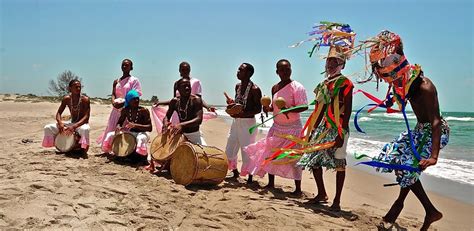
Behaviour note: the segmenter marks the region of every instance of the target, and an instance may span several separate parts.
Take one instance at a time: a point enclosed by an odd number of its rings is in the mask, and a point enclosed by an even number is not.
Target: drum
[[[169,133],[160,134],[156,137],[153,139],[150,150],[153,159],[160,163],[164,163],[169,160],[176,149],[179,145],[186,141],[185,135],[179,134],[174,135]]]
[[[116,134],[113,140],[112,145],[112,151],[116,156],[125,157],[133,153],[136,149],[137,144],[136,139],[136,138],[133,134],[125,132],[121,132],[121,133]]]
[[[79,136],[75,133],[68,135],[67,135],[63,133],[58,133],[56,137],[55,138],[55,145],[56,149],[60,152],[68,152],[73,150],[78,144]]]
[[[171,160],[171,164],[170,168],[172,177],[175,182],[182,185],[197,184],[218,184],[223,181],[226,176],[228,168],[228,162],[226,154],[221,150],[215,147],[209,146],[204,146],[187,142],[183,142],[175,151]]]

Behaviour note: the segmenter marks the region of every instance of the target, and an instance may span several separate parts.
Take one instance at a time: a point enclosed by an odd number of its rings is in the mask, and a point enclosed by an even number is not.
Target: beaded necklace
[[[179,98],[177,106],[178,110],[178,113],[180,121],[184,121],[186,120],[188,115],[187,112],[188,114],[188,109],[190,101],[190,98],[192,97],[189,97],[184,108],[185,109],[181,109],[180,103],[181,105],[181,101]],[[182,115],[184,112],[184,118]]]
[[[245,90],[244,94],[242,96],[241,89],[242,84],[239,85],[236,93],[235,102],[243,105],[243,108],[245,108],[247,103],[247,99],[251,88],[253,86],[253,82],[249,80],[249,81]]]
[[[77,104],[75,105],[73,105],[73,99],[72,95],[70,95],[71,99],[70,105],[69,105],[71,110],[71,114],[75,111],[77,111],[77,117],[75,118],[79,119],[80,113],[81,96],[82,95],[79,95],[79,99]],[[71,119],[72,121],[72,118]]]

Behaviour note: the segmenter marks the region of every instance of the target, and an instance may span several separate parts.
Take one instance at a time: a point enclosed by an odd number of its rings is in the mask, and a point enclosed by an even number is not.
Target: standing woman
[[[270,157],[274,152],[274,148],[283,148],[291,143],[291,140],[281,137],[285,135],[292,135],[298,137],[302,129],[300,113],[307,110],[307,106],[292,110],[283,114],[276,115],[273,124],[266,137],[244,148],[249,155],[250,161],[249,174],[256,175],[263,177],[267,172],[269,175],[269,182],[266,188],[274,188],[274,183],[275,175],[295,181],[295,190],[291,195],[298,196],[302,194],[301,187],[302,170],[295,165],[295,161],[287,158],[277,161],[273,161],[267,164],[262,165],[266,158]],[[278,114],[282,110],[296,106],[303,105],[307,105],[307,100],[306,91],[303,85],[296,81],[291,79],[291,75],[292,71],[290,62],[285,59],[280,59],[276,65],[276,72],[280,79],[280,81],[272,87],[272,91],[273,101],[270,107],[264,106],[263,109],[266,112],[271,111],[275,114]],[[279,109],[277,101],[284,98],[284,106]]]
[[[108,123],[106,128],[102,135],[98,136],[97,143],[101,145],[104,151],[103,142],[107,133],[115,131],[116,126],[121,114],[121,111],[124,106],[125,101],[125,97],[128,92],[133,89],[137,91],[140,96],[142,95],[140,81],[129,73],[133,70],[133,62],[129,59],[124,59],[121,65],[121,69],[123,73],[119,79],[114,80],[113,84],[112,95],[111,99],[113,108],[109,117]]]

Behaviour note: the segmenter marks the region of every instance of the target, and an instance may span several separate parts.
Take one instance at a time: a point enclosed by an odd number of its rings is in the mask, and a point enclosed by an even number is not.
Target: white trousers
[[[194,144],[207,145],[207,144],[204,139],[200,131],[195,131],[197,132],[187,133],[183,133],[183,134],[188,140],[190,142]]]
[[[44,133],[43,144],[42,142],[43,147],[51,147],[55,146],[54,142],[55,136],[59,133],[59,129],[56,122],[51,124],[49,124],[44,127]],[[75,130],[81,137],[81,138],[79,142],[80,143],[82,148],[86,148],[89,144],[89,135],[90,127],[87,123],[82,125]],[[66,122],[65,125],[71,124]]]
[[[250,134],[249,132],[249,128],[256,124],[255,118],[234,118],[229,133],[227,141],[226,149],[225,151],[228,158],[229,164],[229,169],[232,170],[237,169],[238,154],[239,148],[241,153],[243,165],[245,166],[248,164],[249,160],[248,154],[243,150],[244,147],[251,144],[255,142],[257,134],[257,132]]]

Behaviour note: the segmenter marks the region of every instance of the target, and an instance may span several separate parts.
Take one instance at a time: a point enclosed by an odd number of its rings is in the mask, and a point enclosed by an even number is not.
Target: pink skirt
[[[292,161],[286,164],[279,164],[276,162],[271,162],[265,165],[262,165],[266,158],[271,156],[275,151],[271,149],[277,148],[281,148],[289,145],[292,141],[276,136],[278,134],[299,136],[302,128],[300,120],[297,120],[294,124],[288,125],[281,125],[274,123],[270,129],[266,137],[253,144],[247,146],[243,149],[248,153],[250,160],[248,166],[243,166],[242,171],[243,174],[250,174],[262,177],[267,173],[290,179],[301,180],[302,176],[302,169],[296,166],[296,162]],[[287,158],[282,159],[280,163],[286,162]]]

